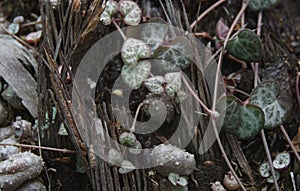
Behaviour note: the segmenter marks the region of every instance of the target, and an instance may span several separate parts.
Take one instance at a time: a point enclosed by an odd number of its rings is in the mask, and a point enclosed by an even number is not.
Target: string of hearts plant
[[[121,70],[121,76],[124,82],[130,87],[134,89],[139,89],[143,84],[152,94],[159,95],[165,94],[170,99],[178,103],[187,98],[187,94],[182,89],[182,78],[184,83],[192,93],[192,94],[199,102],[202,107],[210,114],[213,112],[201,101],[189,85],[180,70],[187,68],[191,64],[194,52],[193,48],[189,40],[183,36],[168,39],[167,28],[160,27],[162,26],[145,28],[141,33],[141,39],[131,38],[127,38],[120,28],[117,22],[123,22],[127,25],[134,26],[139,24],[141,20],[142,12],[139,7],[135,2],[127,0],[122,0],[118,3],[115,1],[107,1],[106,6],[100,20],[106,25],[113,23],[120,33],[124,40],[121,50],[121,56],[124,64]],[[130,132],[123,132],[119,137],[119,143],[130,148],[128,151],[134,154],[138,154],[141,152],[135,152],[142,148],[141,144],[133,133],[138,113],[140,109],[147,102],[142,102],[138,107],[136,113]],[[108,160],[111,164],[120,166],[119,173],[126,173],[131,171],[135,168],[130,161],[124,160],[121,153],[117,150],[111,149],[108,154]],[[154,58],[161,61],[161,68],[167,71],[164,76],[154,75],[151,72],[152,64],[150,60]],[[154,23],[167,24],[161,18],[150,19],[149,23]],[[178,185],[185,186],[184,183],[179,182]]]
[[[111,0],[106,2],[106,7],[100,19],[106,25],[113,23],[123,37],[124,41],[121,51],[121,56],[124,63],[121,72],[122,78],[127,85],[133,89],[137,89],[143,85],[152,93],[158,95],[164,94],[179,103],[188,96],[182,89],[182,81],[193,96],[209,115],[213,116],[216,125],[220,125],[218,119],[224,119],[223,127],[226,132],[233,134],[242,140],[250,139],[256,136],[263,128],[270,129],[280,126],[284,121],[287,115],[288,108],[283,102],[278,99],[280,88],[276,82],[265,82],[258,85],[252,92],[248,100],[243,102],[231,95],[225,96],[221,98],[213,100],[212,109],[210,109],[201,101],[197,95],[189,85],[180,70],[187,68],[191,63],[194,53],[192,45],[185,36],[176,37],[172,39],[168,39],[167,31],[163,27],[151,28],[146,28],[141,33],[141,39],[127,38],[119,27],[117,23],[121,21],[128,25],[133,26],[137,25],[141,22],[142,12],[138,5],[134,2],[129,0],[120,0],[118,4],[116,1]],[[216,77],[220,69],[223,55],[226,47],[227,52],[236,58],[245,62],[259,62],[262,56],[262,52],[260,39],[252,30],[246,29],[240,30],[233,38],[229,39],[233,31],[236,24],[248,6],[249,1],[249,8],[254,11],[267,9],[277,3],[277,1],[248,0],[243,2],[242,7],[228,31],[220,53]],[[141,148],[141,145],[133,133],[134,127],[133,123],[132,131],[121,134],[119,138],[119,142],[132,148]],[[150,60],[154,58],[166,61],[161,63],[161,67],[168,72],[163,76],[156,76],[151,73],[151,68],[152,64]],[[217,132],[215,132],[220,149],[228,166],[244,191],[245,189],[235,173],[227,157]],[[147,21],[151,23],[167,24],[160,18],[154,18]],[[117,162],[122,164],[122,159]],[[140,108],[141,104],[137,110],[137,114]],[[113,155],[120,155],[113,152]],[[215,91],[214,95],[218,95]],[[125,162],[128,167],[128,162]]]

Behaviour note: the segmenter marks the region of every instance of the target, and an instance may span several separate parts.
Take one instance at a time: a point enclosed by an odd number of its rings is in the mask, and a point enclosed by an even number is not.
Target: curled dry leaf
[[[177,147],[170,144],[161,144],[153,148],[151,155],[154,161],[156,161],[157,165],[155,168],[160,174],[166,177],[171,173],[176,173],[179,175],[188,175],[192,174],[195,169],[196,161],[195,163],[194,155],[187,152]]]
[[[138,5],[138,4],[130,0],[122,0],[124,1],[120,1],[119,8],[120,13],[124,16],[124,21],[127,25],[131,25],[134,26],[139,24],[141,20],[142,12],[142,11]]]
[[[28,181],[20,186],[16,191],[47,191],[46,187],[36,178],[36,179]]]
[[[26,181],[35,177],[38,176],[43,169],[44,164],[41,157],[36,155],[29,152],[23,152],[25,153],[21,153],[10,155],[8,159],[4,161],[0,162],[0,188],[1,190],[12,191],[17,189],[20,185]]]
[[[19,148],[12,146],[0,146],[0,161],[6,160],[10,155],[15,154],[19,152]],[[12,137],[7,138],[0,142],[0,144],[14,144],[18,143],[18,142],[14,135],[10,136]]]
[[[28,110],[33,117],[37,117],[38,111],[37,113],[38,97],[36,89],[37,88],[37,84],[34,78],[28,71],[25,67],[30,67],[34,69],[35,73],[37,73],[37,62],[28,50],[15,40],[7,35],[0,35],[0,55],[1,59],[0,68],[0,76],[11,86],[18,97],[22,99],[22,103]]]

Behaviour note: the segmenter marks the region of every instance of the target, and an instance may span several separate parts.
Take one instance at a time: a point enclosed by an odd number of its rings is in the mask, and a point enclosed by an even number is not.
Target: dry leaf
[[[33,76],[29,72],[26,68],[33,67],[35,73],[37,74],[37,62],[28,50],[14,39],[8,35],[0,35],[0,56],[1,60],[0,65],[0,75],[8,84],[12,86],[13,90],[22,101],[23,105],[27,108],[31,115],[36,118],[38,114],[37,110],[38,102],[38,95],[36,90],[37,84]]]

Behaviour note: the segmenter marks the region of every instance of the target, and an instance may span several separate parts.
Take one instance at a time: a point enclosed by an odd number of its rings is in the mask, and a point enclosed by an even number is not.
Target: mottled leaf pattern
[[[149,78],[145,80],[144,84],[147,89],[151,92],[155,94],[161,94],[164,90],[162,84],[166,82],[165,81],[164,77],[160,76],[156,76]]]
[[[8,29],[7,29],[10,34],[17,34],[19,32],[20,28],[20,24],[12,23],[8,26]]]
[[[163,63],[162,61],[162,66],[164,69],[172,71],[178,69],[176,68],[183,69],[184,69],[188,67],[193,61],[194,55],[192,46],[190,42],[186,39],[182,37],[178,37],[172,40],[171,40],[170,44],[166,44],[161,46],[155,51],[154,56],[155,59],[160,59],[164,61]],[[169,63],[166,66],[165,63]]]
[[[129,146],[133,146],[135,144],[136,140],[136,136],[132,133],[125,132],[123,133],[119,136],[119,140],[120,144]]]
[[[178,180],[180,177],[177,173],[170,173],[168,176],[169,181],[174,185],[176,185]]]
[[[174,73],[169,73],[165,74],[165,79],[168,84],[172,84],[172,85],[176,86],[176,88],[178,91],[181,87],[181,73],[179,72],[172,72]]]
[[[141,33],[141,39],[147,44],[151,47],[152,52],[154,52],[164,41],[168,40],[168,33],[169,27],[167,24],[167,22],[162,19],[158,17],[154,17],[156,18],[151,18],[147,23],[143,29]]]
[[[278,101],[279,92],[280,94],[280,89],[277,83],[273,82],[266,82],[262,83],[252,91],[250,98],[250,103],[258,106],[261,107],[264,112],[265,116],[265,128],[273,128],[278,126],[282,124],[284,121],[287,115],[288,110],[285,104],[279,100]]]
[[[107,159],[110,164],[115,165],[119,165],[123,160],[122,156],[120,152],[112,148],[111,148],[108,153],[108,157]]]
[[[121,50],[121,54],[123,62],[128,65],[136,65],[139,60],[145,58],[147,58],[151,56],[151,52],[150,47],[140,40],[132,38],[128,38],[124,43]]]
[[[167,84],[165,90],[166,88],[166,92],[167,94],[170,98],[174,98],[177,91],[179,90],[177,86],[172,84]]]
[[[119,168],[119,173],[121,174],[125,174],[130,172],[136,169],[136,168],[130,161],[124,160],[121,162],[121,168]]]
[[[223,123],[224,130],[229,133],[236,135],[240,139],[248,139],[252,138],[258,134],[264,125],[264,114],[261,108],[251,104],[243,105],[239,99],[233,96],[224,96],[220,101],[217,106],[217,110],[223,117],[225,116]],[[224,108],[224,102],[226,102],[226,108]]]
[[[247,62],[256,62],[261,60],[262,52],[261,43],[259,37],[252,31],[248,29],[242,29],[244,30],[240,31],[236,38],[235,38],[231,41],[228,43],[227,48],[228,52],[237,58]]]
[[[268,9],[272,7],[272,6],[277,4],[280,1],[278,0],[250,0],[249,4],[249,8],[254,11],[256,11]]]
[[[119,8],[120,13],[124,16],[124,21],[127,25],[131,25],[131,26],[139,24],[141,20],[142,12],[140,8],[137,3],[134,2],[129,0],[122,0],[124,1],[120,1]]]
[[[121,72],[121,75],[125,83],[132,88],[135,89],[139,88],[143,82],[148,76],[151,70],[151,64],[149,61],[145,60],[141,61],[135,66],[132,66],[124,65]]]
[[[110,0],[106,2],[104,11],[103,12],[100,17],[100,21],[104,21],[102,22],[106,25],[109,25],[112,21],[112,16],[117,13],[118,9],[118,3],[115,1],[110,1]]]
[[[128,149],[129,152],[133,154],[138,154],[142,152],[142,145],[141,144],[137,139],[134,144]]]

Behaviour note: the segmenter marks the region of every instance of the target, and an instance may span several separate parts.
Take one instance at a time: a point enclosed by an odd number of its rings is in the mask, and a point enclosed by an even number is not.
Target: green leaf
[[[20,24],[12,23],[8,26],[8,32],[11,34],[17,34],[19,32],[20,28]]]
[[[166,92],[167,94],[171,99],[175,97],[176,92],[180,90],[177,88],[178,87],[172,84],[167,84],[166,87]]]
[[[165,75],[165,79],[168,84],[171,84],[175,86],[177,90],[181,89],[181,73],[179,72],[174,72],[172,73],[166,73]]]
[[[233,96],[228,96],[221,98],[217,106],[217,110],[221,115],[220,120],[223,116],[224,120],[222,120],[224,129],[227,132],[236,135],[240,139],[250,139],[256,136],[264,126],[264,114],[261,108],[251,104],[243,105],[239,99]],[[223,106],[226,105],[226,108]]]
[[[112,20],[112,16],[117,13],[118,9],[118,3],[115,1],[110,1],[110,0],[106,2],[104,11],[103,12],[100,17],[100,21],[101,21],[105,24],[103,25],[107,25],[111,24]]]
[[[121,162],[121,167],[119,169],[119,173],[121,174],[125,174],[130,172],[136,169],[136,168],[130,161],[124,160]]]
[[[122,154],[118,151],[112,148],[111,148],[108,153],[107,162],[113,165],[117,165],[121,164],[122,160],[123,162]]]
[[[169,26],[167,25],[168,23],[159,17],[153,17],[155,18],[151,18],[143,28],[141,34],[141,39],[150,46],[152,51],[154,52],[164,41],[168,40],[168,36]]]
[[[261,43],[259,37],[252,31],[248,29],[244,29],[238,33],[237,37],[232,40],[228,43],[227,48],[228,52],[237,58],[247,62],[255,62],[260,61],[262,56],[261,53],[262,52]]]
[[[135,89],[139,88],[142,84],[143,82],[148,76],[151,70],[151,64],[149,61],[145,60],[141,61],[135,66],[131,66],[125,65],[122,67],[121,75],[125,83],[132,88]]]
[[[151,92],[155,94],[161,94],[164,90],[162,84],[166,82],[165,81],[164,77],[160,76],[156,76],[149,78],[144,81],[144,84],[147,89]]]
[[[273,82],[266,82],[262,83],[252,91],[250,98],[250,103],[256,105],[262,109],[265,115],[265,128],[269,128],[268,129],[276,127],[282,124],[286,118],[288,110],[286,105],[278,99],[279,93],[280,93],[280,89],[277,83]]]
[[[124,145],[133,146],[134,146],[134,145],[136,141],[136,136],[132,133],[124,132],[119,136],[119,140],[120,144]]]
[[[170,173],[168,176],[169,181],[175,186],[176,185],[178,180],[179,180],[180,176],[176,173]]]
[[[138,154],[142,152],[142,145],[141,144],[137,139],[134,144],[128,149],[129,152],[133,154]]]
[[[121,50],[121,56],[124,63],[128,65],[136,65],[139,60],[141,59],[148,58],[151,56],[151,52],[150,47],[140,40],[132,38],[128,38],[124,43]]]
[[[187,178],[183,177],[181,177],[177,180],[177,184],[181,186],[185,186],[188,185],[188,181]]]
[[[254,11],[258,11],[268,9],[275,5],[280,1],[278,0],[250,0],[249,4],[249,8]]]
[[[124,16],[124,22],[128,25],[134,26],[139,24],[141,20],[142,12],[140,8],[137,3],[134,2],[130,0],[122,0],[124,1],[120,1],[119,8],[120,13]]]
[[[190,42],[186,39],[182,37],[178,37],[168,42],[170,43],[166,45],[162,45],[155,51],[154,55],[154,59],[158,59],[164,61],[160,63],[164,69],[168,71],[173,71],[179,68],[180,69],[184,69],[188,67],[193,61],[194,57],[193,48]]]

